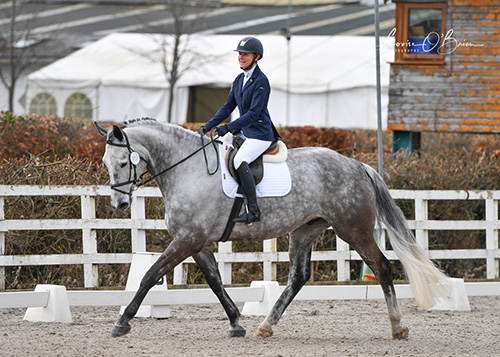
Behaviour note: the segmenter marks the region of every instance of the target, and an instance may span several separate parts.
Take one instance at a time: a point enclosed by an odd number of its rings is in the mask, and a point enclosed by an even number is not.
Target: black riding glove
[[[217,127],[217,134],[221,137],[225,136],[229,131],[229,130],[226,125],[222,125],[224,126]]]

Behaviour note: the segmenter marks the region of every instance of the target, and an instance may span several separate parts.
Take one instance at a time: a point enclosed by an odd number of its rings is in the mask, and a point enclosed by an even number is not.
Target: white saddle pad
[[[287,163],[286,162],[274,163],[267,162],[263,164],[264,168],[264,175],[262,180],[256,187],[256,191],[257,197],[279,197],[284,196],[290,192],[291,188],[291,178]],[[221,158],[222,188],[226,195],[231,198],[240,197],[243,196],[237,193],[238,188],[238,184],[234,178],[230,174],[225,164],[225,158],[227,153],[232,146],[231,143],[223,142],[222,150],[219,150]]]

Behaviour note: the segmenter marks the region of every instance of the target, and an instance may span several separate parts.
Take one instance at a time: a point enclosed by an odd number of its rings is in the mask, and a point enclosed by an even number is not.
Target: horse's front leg
[[[239,324],[240,312],[224,288],[216,260],[215,259],[212,249],[210,247],[206,247],[193,256],[194,259],[200,268],[205,277],[206,280],[210,287],[221,303],[230,321],[229,337],[244,337],[247,331]]]
[[[129,322],[136,314],[142,302],[149,291],[160,279],[186,258],[196,253],[198,250],[190,246],[181,240],[174,240],[165,251],[145,274],[134,297],[125,309],[122,315],[115,325],[112,331],[112,337],[118,337],[127,334],[131,329]]]

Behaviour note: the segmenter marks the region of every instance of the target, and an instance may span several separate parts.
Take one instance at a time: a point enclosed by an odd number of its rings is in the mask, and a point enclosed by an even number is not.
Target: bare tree
[[[181,41],[181,37],[185,30],[185,21],[187,13],[187,8],[186,1],[181,2],[173,0],[166,0],[169,10],[172,15],[174,22],[173,21],[174,29],[173,33],[174,37],[174,42],[171,48],[170,61],[167,58],[169,50],[164,38],[163,38],[160,49],[162,54],[162,61],[164,73],[169,84],[169,98],[167,114],[167,120],[170,124],[172,117],[172,113],[174,97],[174,92],[177,82],[182,75],[181,71],[180,62],[184,52],[184,49],[180,48]]]
[[[207,59],[203,59],[199,56],[191,54],[190,59],[186,60],[186,56],[189,46],[190,35],[195,31],[200,28],[201,24],[208,14],[210,8],[205,6],[201,6],[195,2],[184,0],[162,0],[166,10],[171,16],[171,20],[161,22],[157,25],[153,24],[151,28],[154,32],[163,33],[168,33],[173,35],[172,41],[168,41],[167,37],[156,37],[159,47],[159,59],[163,67],[165,78],[169,85],[169,98],[167,112],[167,121],[172,122],[172,114],[176,85],[183,74],[194,67],[203,63]]]
[[[14,95],[17,83],[22,74],[32,65],[36,62],[36,51],[44,39],[36,36],[33,34],[34,23],[38,15],[39,11],[35,11],[27,15],[21,15],[23,3],[19,0],[11,0],[11,7],[2,7],[1,10],[4,16],[7,31],[2,30],[0,37],[0,63],[6,65],[0,65],[0,81],[6,89],[8,93],[8,110],[14,112]]]

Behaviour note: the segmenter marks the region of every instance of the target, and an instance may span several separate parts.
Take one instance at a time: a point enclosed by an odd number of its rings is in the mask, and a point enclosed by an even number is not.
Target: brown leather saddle
[[[267,150],[254,161],[249,164],[249,169],[250,168],[255,180],[256,185],[260,183],[262,180],[264,174],[263,155],[274,155],[278,153],[278,141],[274,141]],[[226,166],[231,176],[240,184],[238,176],[234,167],[234,158],[239,149],[245,140],[238,136],[233,136],[232,148],[230,148],[226,155],[225,162],[226,162]]]

